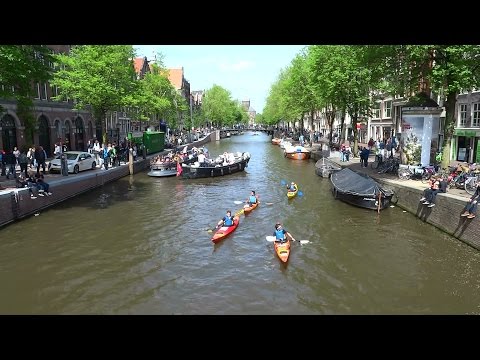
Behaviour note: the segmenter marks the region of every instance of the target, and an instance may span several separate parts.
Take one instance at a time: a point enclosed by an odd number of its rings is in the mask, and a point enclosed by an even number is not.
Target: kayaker
[[[255,191],[251,191],[251,193],[249,197],[246,202],[247,204],[243,207],[250,207],[254,204],[258,202],[258,198],[255,193]]]
[[[290,185],[287,185],[287,189],[292,192],[297,191],[298,189],[298,187],[296,183],[292,181]]]
[[[226,215],[218,222],[217,227],[225,226],[229,227],[234,225],[233,218],[235,218],[231,215],[231,211],[229,210],[227,210]]]
[[[276,242],[280,242],[282,243],[287,241],[286,235],[291,237],[292,241],[296,241],[295,240],[291,234],[283,228],[281,223],[279,222],[278,221],[275,225],[275,230],[273,234],[274,235],[276,239],[275,240]]]

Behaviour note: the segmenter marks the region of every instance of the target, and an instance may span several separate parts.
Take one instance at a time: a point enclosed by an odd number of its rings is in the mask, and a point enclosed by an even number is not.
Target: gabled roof
[[[144,58],[140,57],[138,57],[134,59],[134,65],[135,71],[138,75],[140,73],[143,67]]]
[[[151,65],[147,59],[147,57],[138,57],[134,59],[134,68],[136,73],[139,78],[143,78],[143,77],[147,72],[151,72]]]
[[[182,68],[176,69],[168,69],[168,78],[171,83],[175,88],[176,90],[180,90],[182,88],[183,82],[183,66]]]

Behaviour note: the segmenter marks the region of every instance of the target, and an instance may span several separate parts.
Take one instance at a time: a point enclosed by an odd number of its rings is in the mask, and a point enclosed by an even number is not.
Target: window
[[[460,104],[459,109],[459,122],[458,126],[460,126],[465,127],[466,123],[467,113],[467,104]]]
[[[45,83],[41,84],[39,84],[40,90],[41,100],[46,100],[47,98],[47,84]]]
[[[373,108],[373,118],[375,119],[379,119],[380,117],[380,104],[379,102],[375,102]]]
[[[40,99],[40,83],[36,83],[36,92],[35,99]]]
[[[480,103],[473,103],[473,110],[472,123],[472,127],[480,127]]]
[[[391,118],[392,106],[392,101],[385,101],[384,104],[384,117],[387,118]]]

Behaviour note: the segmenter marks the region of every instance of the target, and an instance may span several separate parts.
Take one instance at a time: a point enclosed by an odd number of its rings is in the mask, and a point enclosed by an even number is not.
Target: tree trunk
[[[340,136],[342,140],[344,140],[346,139],[345,132],[346,131],[345,126],[345,109],[342,109],[341,112],[341,127]]]
[[[352,127],[354,138],[354,142],[353,151],[354,157],[357,157],[358,155],[358,131],[357,126],[358,112],[356,111],[352,114],[351,115],[352,123]]]
[[[444,135],[444,139],[442,153],[442,168],[447,168],[450,162],[451,152],[451,148],[455,123],[455,105],[457,96],[457,92],[453,91],[448,93],[447,94],[447,98],[445,103],[444,103],[446,115],[445,120]]]

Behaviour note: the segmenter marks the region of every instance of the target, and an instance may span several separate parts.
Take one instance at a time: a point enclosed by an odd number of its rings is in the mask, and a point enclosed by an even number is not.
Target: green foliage
[[[203,112],[207,120],[218,126],[233,125],[237,119],[238,109],[237,105],[231,98],[230,92],[220,86],[215,84],[209,89],[205,93],[202,104]]]
[[[408,46],[390,46],[382,47],[387,55],[384,59],[384,73],[394,93],[410,95],[421,85],[424,91],[432,90],[437,94],[443,95],[446,115],[444,127],[444,153],[442,166],[446,167],[450,159],[450,148],[455,122],[455,108],[456,98],[459,93],[480,87],[480,68],[479,64],[480,54],[480,47],[476,45],[412,45]]]
[[[0,45],[0,85],[0,98],[13,99],[17,101],[17,112],[25,127],[25,133],[28,141],[33,142],[31,135],[35,125],[32,111],[33,109],[33,103],[32,98],[34,94],[34,90],[32,85],[38,82],[47,82],[51,76],[51,65],[53,60],[50,49],[43,45]],[[0,105],[0,112],[3,110]]]
[[[152,71],[145,74],[144,78],[139,80],[138,91],[131,93],[127,101],[130,105],[130,107],[137,109],[139,118],[145,121],[150,120],[153,114],[159,114],[161,118],[165,118],[167,113],[174,113],[175,111],[176,90],[175,89],[168,79],[166,72],[161,63],[158,62],[151,65]]]
[[[258,124],[265,124],[265,119],[263,115],[259,113],[258,112],[255,116],[255,123]]]
[[[75,100],[75,109],[86,109],[90,106],[96,120],[100,122],[105,142],[105,128],[104,124],[106,113],[110,111],[115,111],[123,107],[132,105],[133,95],[138,85],[133,64],[135,53],[132,46],[126,45],[81,45],[72,48],[69,55],[56,55],[56,59],[60,69],[55,73],[52,84],[58,86],[61,93],[55,100],[61,100],[67,97]]]

